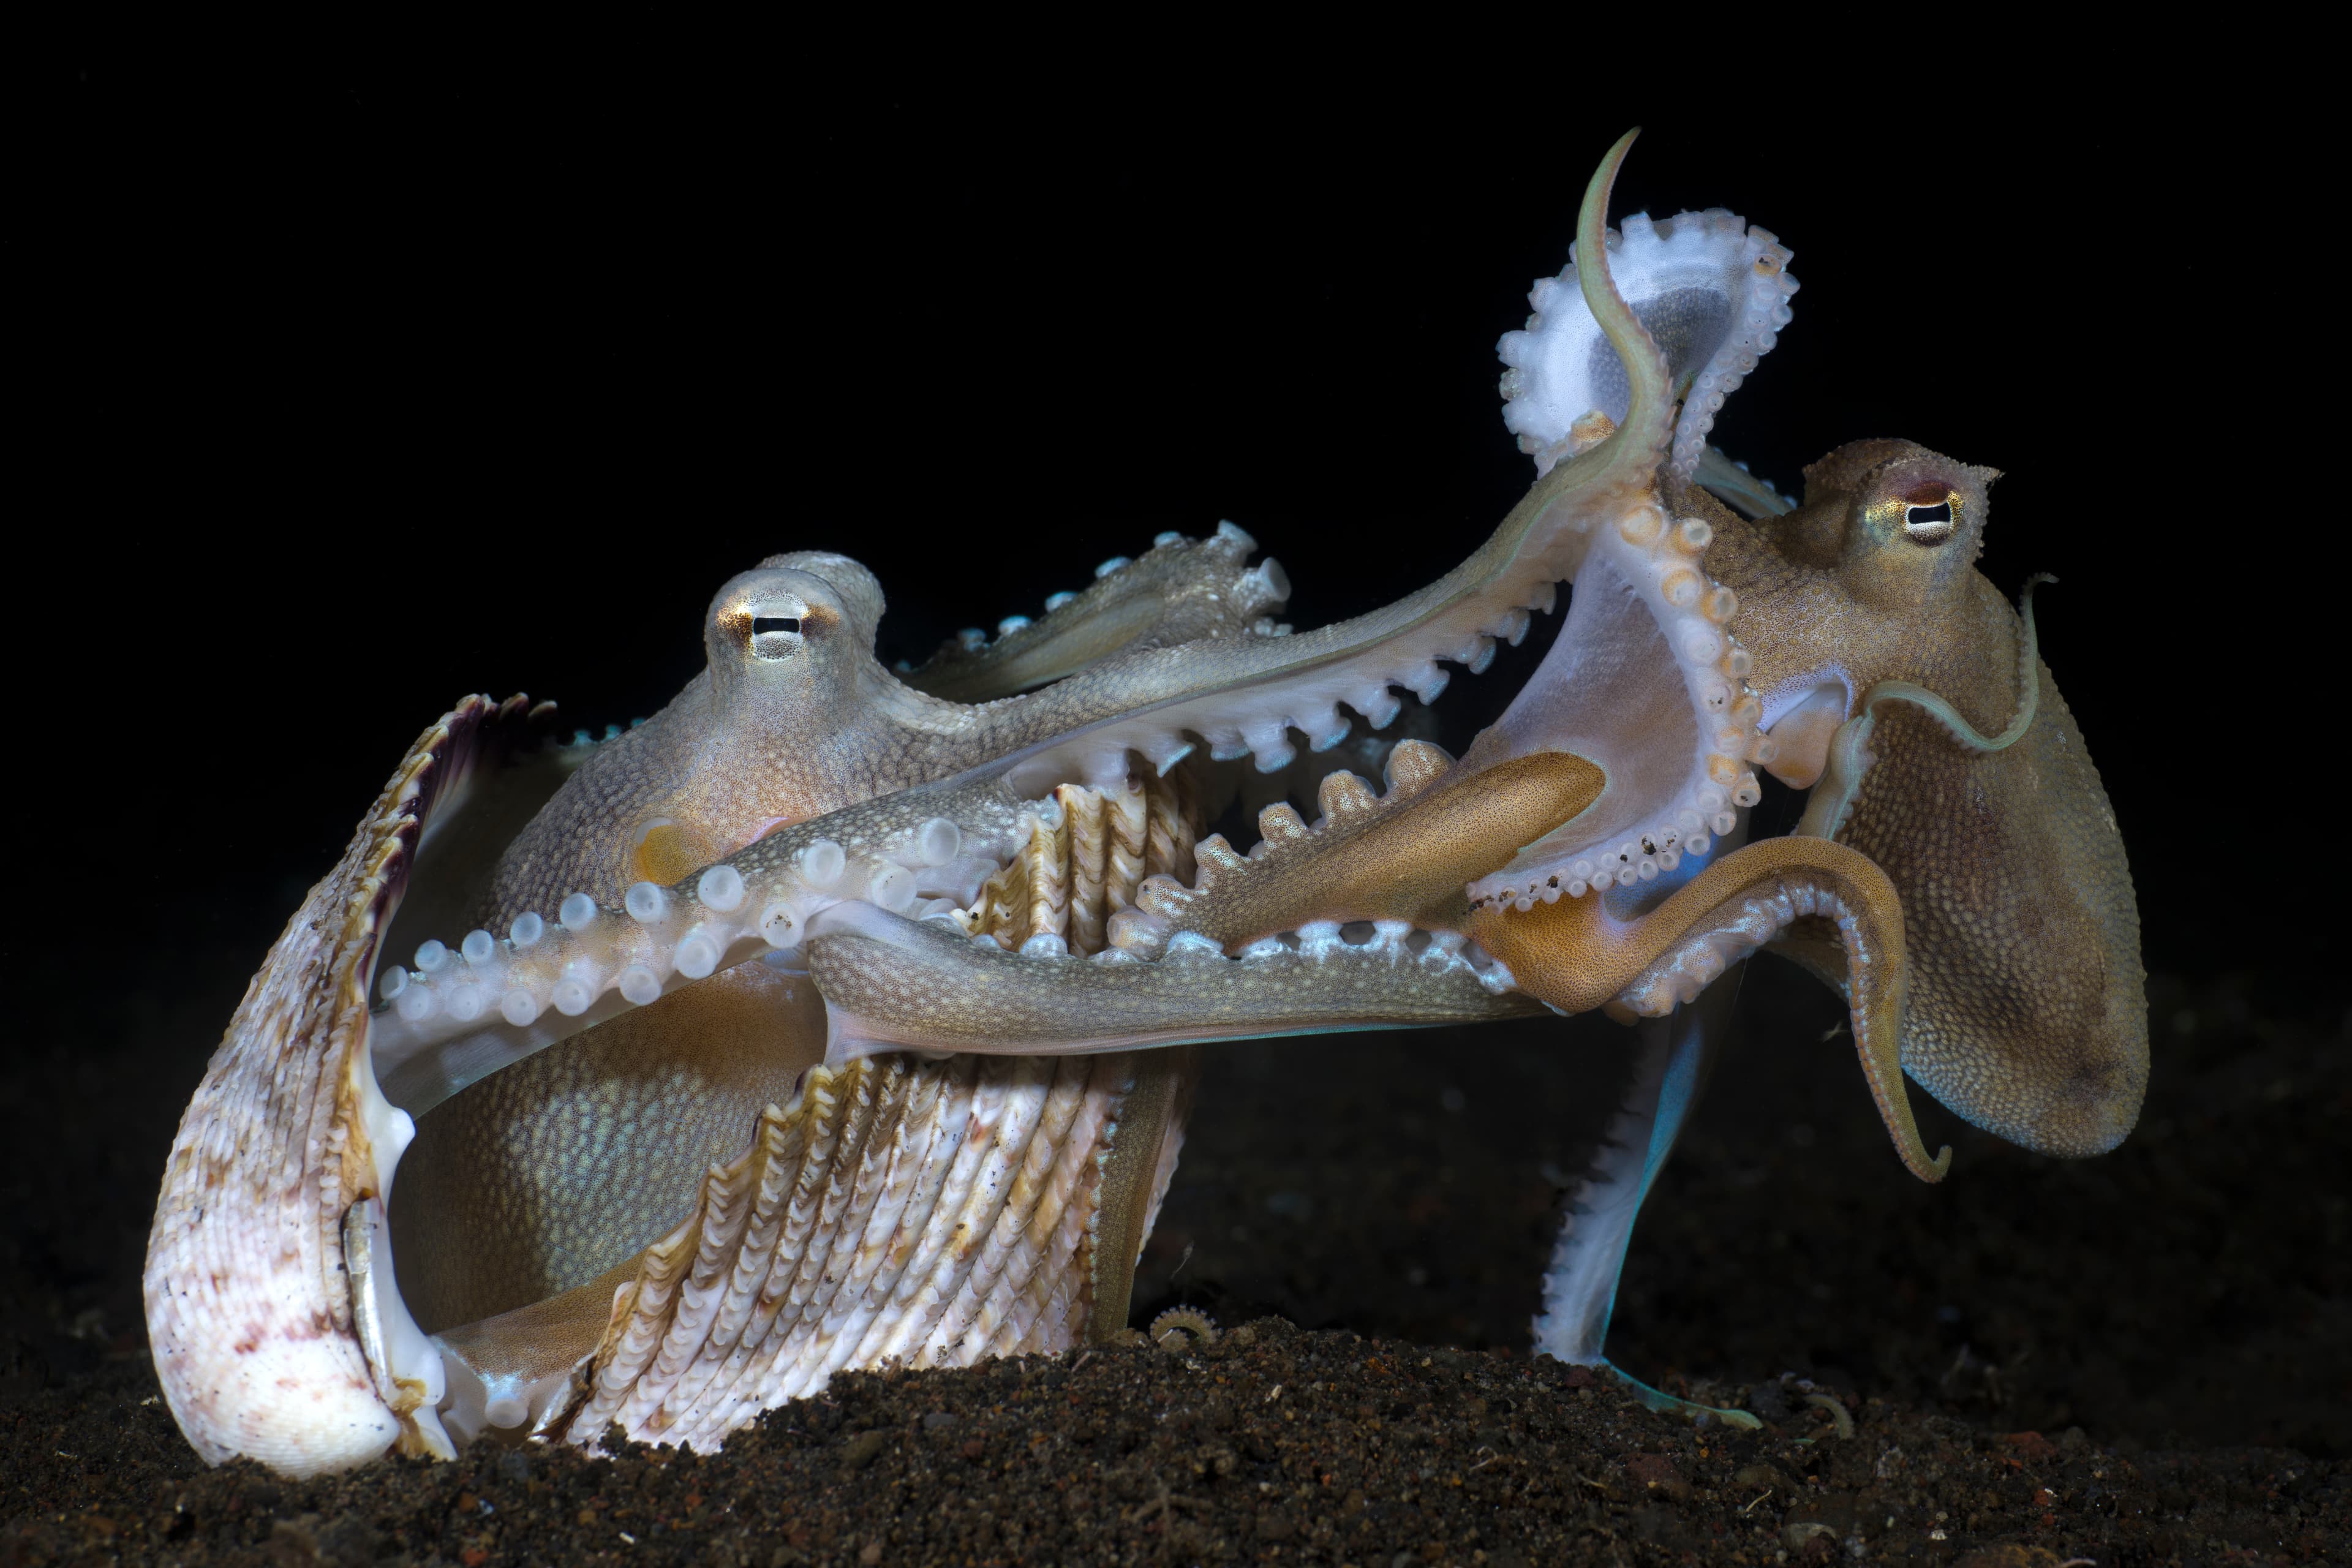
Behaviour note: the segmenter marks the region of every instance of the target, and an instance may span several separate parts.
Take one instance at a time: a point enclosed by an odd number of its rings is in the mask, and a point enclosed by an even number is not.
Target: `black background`
[[[22,1042],[96,1059],[165,1026],[185,1038],[154,1092],[184,1102],[244,981],[415,734],[462,692],[530,690],[591,728],[653,711],[698,668],[701,611],[719,583],[775,550],[830,546],[865,560],[889,592],[884,657],[919,657],[955,628],[1025,612],[1160,531],[1237,521],[1290,571],[1297,625],[1358,613],[1434,577],[1476,545],[1531,477],[1500,422],[1493,342],[1524,318],[1528,281],[1559,268],[1588,172],[1626,124],[1645,121],[1613,212],[1728,205],[1793,247],[1796,321],[1717,424],[1716,439],[1780,483],[1844,440],[1895,434],[2001,470],[1984,568],[2006,591],[2042,570],[2042,646],[2099,760],[2134,858],[2152,969],[2201,975],[2249,966],[2323,990],[2312,874],[2336,856],[2330,605],[2340,595],[2314,508],[2316,343],[2299,341],[2293,143],[2139,79],[2111,92],[1985,81],[1971,99],[1872,82],[1685,106],[1654,84],[1532,97],[1520,79],[1203,68],[1173,87],[910,75],[719,43],[596,64],[451,56],[425,71],[316,59],[288,69],[85,48],[29,82],[7,269],[18,279],[9,612],[22,885],[55,894],[12,900],[5,954]]]
[[[1795,323],[1717,424],[1717,441],[1788,487],[1809,459],[1850,438],[1897,434],[2001,470],[1984,569],[2006,590],[2043,570],[2042,647],[2100,761],[2138,874],[2151,967],[2202,972],[2305,952],[2294,889],[2330,851],[2326,774],[2326,678],[2285,644],[2326,633],[2326,565],[2294,537],[2305,390],[2284,373],[2286,272],[2263,263],[2281,168],[2155,93],[2100,102],[2017,87],[1958,111],[1882,92],[1684,114],[1635,92],[1549,104],[1341,77],[1083,90],[903,80],[822,93],[717,49],[623,65],[197,72],[91,50],[44,81],[15,255],[27,354],[10,625],[21,695],[17,784],[47,798],[28,836],[41,869],[92,889],[167,948],[206,921],[255,958],[417,730],[463,690],[531,691],[592,728],[653,710],[698,667],[700,612],[719,583],[772,551],[831,546],[874,566],[890,595],[885,657],[920,656],[953,629],[1024,612],[1161,531],[1240,521],[1291,572],[1298,625],[1358,612],[1432,578],[1475,546],[1531,477],[1500,423],[1493,342],[1522,320],[1528,280],[1559,269],[1588,171],[1625,123],[1646,119],[1614,211],[1729,205],[1794,247]],[[109,940],[42,916],[11,932],[9,965],[79,970]]]

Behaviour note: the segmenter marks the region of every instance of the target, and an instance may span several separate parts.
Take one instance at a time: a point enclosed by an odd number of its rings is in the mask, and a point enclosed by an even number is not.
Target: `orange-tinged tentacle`
[[[1564,899],[1521,912],[1489,907],[1472,913],[1462,929],[1508,967],[1519,988],[1568,1014],[1630,997],[1640,1010],[1660,1013],[1805,915],[1825,915],[1837,922],[1844,945],[1853,1028],[1864,1077],[1904,1164],[1923,1180],[1938,1181],[1948,1167],[1950,1150],[1929,1158],[1906,1098],[1899,1052],[1908,966],[1901,902],[1895,886],[1870,858],[1833,840],[1780,837],[1748,846],[1710,865],[1647,914],[1620,920],[1604,898]]]
[[[1324,789],[1325,822],[1311,830],[1286,806],[1262,815],[1263,847],[1244,860],[1214,838],[1195,848],[1202,868],[1199,887],[1188,890],[1159,878],[1147,884],[1139,907],[1178,929],[1195,931],[1227,947],[1316,921],[1403,920],[1425,926],[1456,927],[1468,909],[1463,888],[1589,805],[1606,784],[1601,769],[1570,752],[1542,752],[1477,770],[1456,765],[1441,773],[1422,759],[1444,760],[1436,749],[1405,742],[1391,765],[1395,781],[1388,795],[1376,799],[1351,780]]]

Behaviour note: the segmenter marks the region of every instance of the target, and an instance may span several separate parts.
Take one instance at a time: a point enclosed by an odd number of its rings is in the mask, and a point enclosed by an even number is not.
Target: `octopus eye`
[[[1940,545],[1953,533],[1955,523],[1954,508],[1948,499],[1931,505],[1912,504],[1906,507],[1904,517],[1905,531],[1913,541],[1926,546]]]
[[[751,618],[751,652],[760,659],[774,661],[789,658],[803,642],[803,619],[796,616],[756,616]]]

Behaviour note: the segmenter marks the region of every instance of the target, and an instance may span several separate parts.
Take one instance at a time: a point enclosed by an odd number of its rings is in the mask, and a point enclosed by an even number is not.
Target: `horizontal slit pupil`
[[[754,616],[752,623],[752,632],[755,637],[766,633],[778,632],[798,635],[801,630],[801,620],[797,617],[766,616]]]
[[[1953,520],[1949,502],[1929,506],[1912,506],[1906,509],[1906,524],[1915,528],[1923,524],[1948,523]]]

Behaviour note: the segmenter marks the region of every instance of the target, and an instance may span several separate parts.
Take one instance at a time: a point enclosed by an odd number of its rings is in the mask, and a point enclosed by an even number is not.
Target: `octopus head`
[[[1838,574],[1852,597],[1883,613],[1901,615],[1947,601],[1967,583],[1981,549],[1990,486],[2000,476],[1996,469],[1963,464],[1906,441],[1878,439],[1847,444],[1805,469],[1806,503],[1790,520],[1791,531],[1832,555]]]
[[[714,691],[724,702],[749,701],[771,708],[780,716],[824,706],[851,694],[863,668],[873,663],[873,645],[884,604],[880,586],[870,572],[848,558],[819,551],[773,556],[726,583],[713,599],[703,635]]]
[[[1843,447],[1806,469],[1806,504],[1741,539],[1722,529],[1748,552],[1723,563],[1743,605],[1738,629],[1755,661],[1759,684],[1782,706],[1772,728],[1776,774],[1812,793],[1797,833],[1836,838],[1864,854],[1900,889],[1906,937],[1916,957],[1907,982],[1903,1068],[1950,1109],[2001,1137],[2046,1154],[2078,1158],[2112,1149],[2135,1124],[2147,1079],[2147,1010],[2135,899],[2119,829],[2082,734],[2038,651],[2029,589],[2018,612],[1977,569],[1996,470],[1966,465],[1908,442],[1873,439]],[[1801,933],[1780,949],[1836,984],[1840,959]]]

